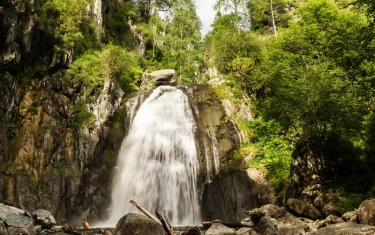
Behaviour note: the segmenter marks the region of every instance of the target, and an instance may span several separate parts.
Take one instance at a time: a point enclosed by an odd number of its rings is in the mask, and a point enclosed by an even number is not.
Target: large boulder
[[[375,228],[374,226],[364,225],[348,222],[350,223],[341,223],[337,224],[317,230],[314,234],[317,235],[341,235],[345,234],[356,235],[371,235],[375,234]]]
[[[152,88],[153,84],[156,86],[169,85],[175,86],[177,83],[177,76],[175,70],[171,69],[166,69],[164,70],[160,70],[154,71],[150,73],[146,73],[144,74],[142,82],[141,87],[142,88],[147,90]]]
[[[165,235],[165,231],[161,225],[153,220],[145,216],[140,215],[131,213],[128,213],[119,220],[116,226],[115,230],[114,235],[132,235],[137,234],[158,235]]]
[[[9,235],[17,234],[31,235],[35,234],[34,223],[33,219],[30,218],[26,216],[19,215],[13,214],[8,214],[4,222],[7,226]]]
[[[322,217],[321,213],[312,205],[301,200],[292,198],[289,198],[286,204],[286,207],[288,211],[295,215],[300,217],[304,217],[309,218],[313,220],[316,220]]]
[[[305,224],[305,223],[296,217],[289,213],[288,212],[285,216],[277,220],[278,224],[277,226],[279,235],[301,234],[305,234],[305,228],[304,230]]]
[[[33,212],[33,217],[37,220],[35,221],[45,227],[50,228],[56,225],[56,221],[52,214],[48,211],[43,209],[39,209]]]
[[[208,235],[232,235],[236,234],[234,229],[228,227],[222,224],[218,223],[213,223],[209,229],[207,230],[205,234]]]
[[[331,202],[329,203],[324,206],[322,210],[323,218],[325,218],[329,216],[329,215],[340,216],[340,212],[339,211],[338,206]]]
[[[369,199],[371,200],[366,200],[362,202],[358,209],[357,214],[359,222],[360,223],[362,224],[375,225],[375,199]]]

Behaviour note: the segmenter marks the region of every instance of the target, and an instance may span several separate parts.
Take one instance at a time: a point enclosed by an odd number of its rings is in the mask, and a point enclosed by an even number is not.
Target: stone
[[[216,178],[210,183],[205,184],[202,197],[202,204],[201,208],[202,212],[202,219],[205,221],[212,221],[219,218],[223,221],[228,222],[233,222],[237,223],[242,220],[246,216],[244,210],[249,210],[255,207],[259,206],[259,202],[254,194],[253,188],[254,182],[250,179],[245,171],[238,171],[220,178]]]
[[[26,216],[19,215],[13,214],[9,214],[6,218],[6,220],[4,221],[8,228],[8,234],[11,235],[17,235],[21,234],[28,235],[32,235],[36,234],[36,232],[34,226],[34,221],[30,218]]]
[[[277,220],[278,224],[277,226],[278,232],[279,235],[302,234],[300,235],[305,234],[305,226],[304,222],[299,219],[291,214],[289,213],[287,213],[284,217],[280,218]]]
[[[218,223],[213,223],[209,229],[207,230],[205,234],[208,235],[229,235],[236,234],[234,229],[228,227],[222,224]]]
[[[255,230],[252,228],[245,227],[238,229],[235,234],[238,235],[255,235],[257,234]]]
[[[342,215],[342,219],[346,222],[347,222],[352,219],[354,215],[355,217],[357,213],[356,211],[349,211],[351,212],[347,212]]]
[[[153,83],[157,86],[168,85],[175,86],[177,83],[177,76],[175,70],[171,69],[166,69],[164,70],[160,70],[154,71],[150,73],[145,73],[142,80],[141,88],[144,89],[151,89]]]
[[[278,233],[277,229],[273,224],[269,217],[262,217],[259,222],[255,228],[256,232],[259,234],[276,235],[278,235]]]
[[[286,206],[287,210],[293,214],[297,216],[303,216],[305,209],[307,205],[305,202],[297,199],[291,198],[290,197],[287,201]]]
[[[241,224],[247,227],[255,227],[256,225],[256,223],[249,217],[247,217],[241,220]]]
[[[23,215],[25,214],[25,211],[17,208],[15,207],[5,205],[1,203],[0,204],[0,219],[5,220],[6,215],[5,217],[4,215],[12,214]]]
[[[357,214],[359,223],[364,224],[371,225],[375,225],[375,199],[369,199],[362,202],[357,211]]]
[[[344,223],[344,220],[341,218],[337,216],[333,215],[329,215],[325,220],[319,222],[318,224],[318,228],[326,227],[334,224],[340,223]]]
[[[330,215],[340,216],[340,213],[338,209],[338,206],[334,204],[331,202],[330,202],[324,206],[322,210],[323,219],[324,218],[325,218]]]
[[[0,221],[0,235],[7,235],[8,234],[8,230],[6,226],[2,221],[1,219]]]
[[[198,226],[193,227],[195,228],[191,228],[186,231],[182,232],[181,235],[201,235],[201,232]]]
[[[337,224],[317,230],[314,234],[317,235],[374,235],[375,233],[375,227],[366,225],[359,224],[347,222],[348,223],[341,223]]]
[[[289,198],[286,204],[286,206],[287,210],[296,216],[309,218],[313,220],[316,220],[322,217],[320,212],[312,205],[305,202],[301,200],[292,198]]]
[[[270,217],[273,218],[278,219],[284,217],[288,213],[285,208],[281,207],[272,204],[268,204],[261,207],[261,210],[265,212],[265,215]]]
[[[119,220],[116,226],[115,230],[114,235],[130,235],[137,234],[158,235],[165,235],[165,231],[162,226],[153,220],[145,216],[131,213],[128,213]]]
[[[56,221],[52,214],[48,211],[44,209],[38,209],[32,213],[34,218],[37,222],[38,223],[48,228],[50,228],[56,225]]]

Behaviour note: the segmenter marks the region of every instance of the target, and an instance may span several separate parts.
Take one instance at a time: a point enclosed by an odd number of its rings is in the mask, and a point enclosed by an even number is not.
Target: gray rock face
[[[357,212],[355,211],[349,211],[351,212],[347,212],[342,215],[342,219],[346,222],[350,221],[353,217],[357,215]]]
[[[141,88],[146,90],[151,89],[153,84],[157,86],[167,85],[174,86],[177,84],[177,76],[175,70],[171,69],[167,69],[165,70],[160,70],[154,71],[150,73],[145,73],[142,81]]]
[[[218,223],[213,223],[210,228],[206,231],[206,235],[232,235],[236,234],[234,229],[232,229],[222,224]]]
[[[259,205],[259,204],[252,190],[254,183],[248,176],[245,171],[238,172],[219,178],[214,179],[211,183],[207,183],[204,188],[202,199],[202,219],[205,221],[211,221],[217,219],[227,222],[240,222],[245,216],[244,209],[251,209]]]
[[[40,209],[33,212],[33,216],[36,220],[37,222],[46,227],[49,228],[54,227],[52,226],[56,225],[56,221],[52,214],[48,211],[43,209]]]
[[[370,199],[372,200],[366,200],[362,202],[358,209],[357,214],[359,222],[359,223],[364,224],[371,225],[375,225],[375,199]]]
[[[162,226],[148,217],[136,214],[130,213],[128,214],[127,214],[118,221],[114,234],[115,235],[132,235],[136,234],[159,235],[165,235],[165,232]]]

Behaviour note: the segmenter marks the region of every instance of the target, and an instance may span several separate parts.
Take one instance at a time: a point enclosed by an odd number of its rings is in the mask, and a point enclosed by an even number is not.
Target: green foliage
[[[192,0],[182,0],[173,2],[173,11],[174,11],[172,19],[166,30],[169,33],[165,35],[164,44],[165,49],[162,63],[165,68],[171,68],[176,70],[179,75],[179,83],[198,83],[200,80],[200,76],[197,65],[201,64],[203,60],[203,51],[200,43],[201,37],[199,32],[201,25],[201,23],[196,13],[196,8]]]
[[[136,45],[135,44],[135,39],[131,32],[130,27],[128,23],[128,17],[133,19],[139,14],[139,9],[134,7],[132,3],[128,1],[118,1],[112,0],[108,2],[109,6],[108,14],[105,15],[105,21],[106,32],[104,40],[105,43],[111,42],[116,45],[120,45],[125,47],[130,50],[135,49]]]
[[[262,169],[265,171],[267,177],[274,186],[276,193],[281,194],[285,193],[287,180],[289,176],[289,169],[291,164],[293,147],[291,143],[292,137],[290,133],[285,133],[277,122],[273,120],[267,121],[257,120],[255,121],[248,121],[247,126],[253,130],[253,134],[251,135],[249,145],[255,153],[255,159],[249,163],[250,167],[254,167]]]
[[[371,194],[361,194],[353,193],[349,193],[345,195],[344,195],[339,205],[339,212],[342,214],[347,213],[345,212],[353,211],[359,208],[360,205],[364,200],[372,197]]]
[[[74,117],[73,126],[76,128],[80,128],[84,127],[89,126],[94,123],[96,119],[94,115],[88,110],[86,105],[84,101],[80,101],[76,103],[74,107]]]
[[[66,74],[65,79],[68,82],[83,86],[83,93],[87,96],[96,91],[100,91],[103,87],[105,81],[112,79],[118,80],[123,89],[127,91],[133,91],[136,89],[136,85],[141,75],[141,70],[138,66],[138,63],[135,56],[124,48],[110,44],[105,46],[99,51],[88,51],[72,63]]]
[[[14,78],[13,77],[7,70],[4,75],[4,78],[9,81],[10,81]]]
[[[92,4],[92,0],[35,0],[35,10],[38,16],[38,27],[49,35],[50,35],[57,39],[58,43],[54,45],[56,50],[59,52],[65,52],[73,48],[78,45],[82,45],[87,48],[89,48],[95,44],[96,38],[95,36],[96,26],[91,23],[91,18],[86,12],[86,7],[90,4]]]

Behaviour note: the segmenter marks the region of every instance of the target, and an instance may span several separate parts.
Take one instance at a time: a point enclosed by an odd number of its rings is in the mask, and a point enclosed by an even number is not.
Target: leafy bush
[[[112,79],[117,79],[124,90],[129,91],[134,91],[136,88],[136,83],[140,79],[141,70],[138,65],[135,55],[129,52],[124,48],[110,44],[105,46],[99,51],[88,51],[75,61],[71,65],[67,72],[65,79],[68,82],[76,84],[84,87],[83,92],[86,97],[96,91],[100,91],[103,87],[105,81]]]
[[[289,171],[292,158],[292,152],[293,148],[290,142],[290,133],[284,133],[277,122],[273,120],[269,121],[258,120],[254,121],[247,122],[247,126],[253,130],[253,134],[251,135],[249,144],[253,149],[256,155],[255,159],[249,163],[250,167],[260,168],[265,172],[268,178],[274,186],[277,193],[283,193],[286,188],[286,182],[289,175]]]
[[[74,119],[73,126],[76,128],[81,128],[87,126],[88,126],[94,123],[96,119],[94,115],[91,113],[89,111],[84,101],[79,101],[81,102],[77,102],[74,107]]]

